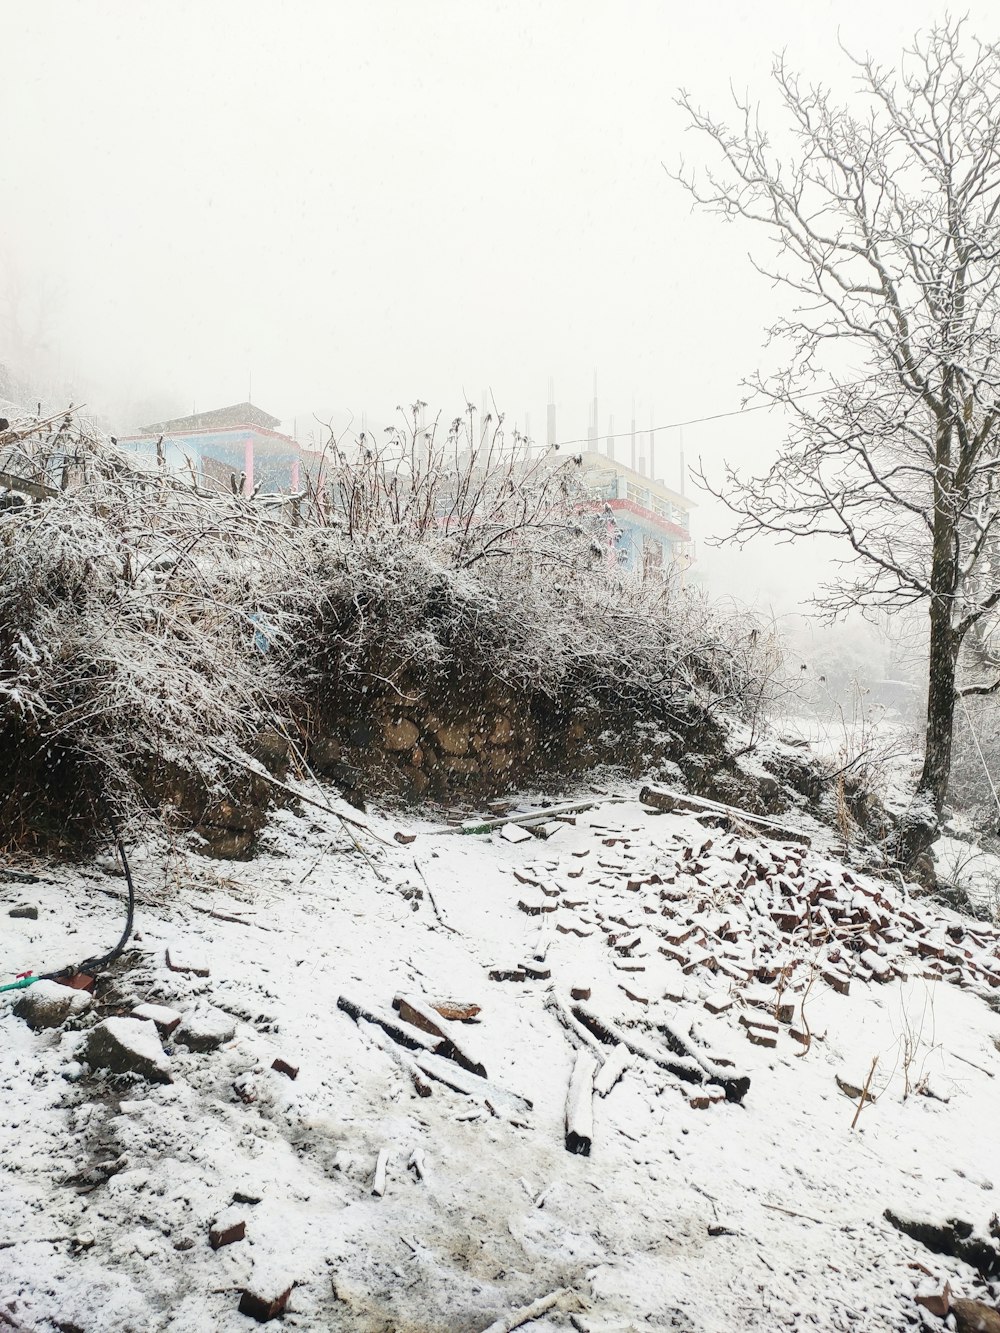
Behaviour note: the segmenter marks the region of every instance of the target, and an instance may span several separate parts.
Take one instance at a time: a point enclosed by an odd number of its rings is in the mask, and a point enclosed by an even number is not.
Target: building
[[[242,478],[243,493],[250,494],[256,489],[265,493],[296,493],[302,488],[309,463],[315,470],[319,458],[300,447],[294,439],[278,431],[280,420],[246,402],[143,427],[138,434],[117,439],[121,447],[156,459],[160,450],[168,468],[180,474],[193,474],[199,483],[229,490],[234,477],[238,486]]]
[[[694,549],[690,534],[690,513],[692,501],[680,493],[616,460],[599,453],[588,451],[582,455],[583,483],[594,499],[605,503],[614,517],[616,528],[615,543],[620,561],[625,567],[644,569],[673,567],[684,569],[692,564]]]

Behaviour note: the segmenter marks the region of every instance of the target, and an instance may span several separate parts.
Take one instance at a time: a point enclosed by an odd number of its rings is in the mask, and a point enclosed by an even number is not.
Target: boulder
[[[950,1312],[954,1318],[957,1333],[1000,1333],[1000,1314],[995,1307],[988,1306],[976,1300],[958,1298],[950,1301]]]
[[[180,1024],[182,1017],[181,1013],[169,1007],[152,1003],[142,1003],[132,1011],[132,1017],[142,1020],[151,1021],[155,1025],[162,1036],[169,1036]]]
[[[176,1032],[176,1040],[194,1052],[203,1053],[215,1050],[235,1037],[235,1022],[229,1015],[218,1009],[206,1006],[187,1015]]]
[[[444,723],[438,726],[435,732],[436,739],[440,747],[446,754],[454,756],[462,756],[468,753],[469,747],[469,730],[467,724],[455,723]]]
[[[383,726],[383,741],[386,749],[393,751],[399,751],[412,750],[418,743],[420,732],[415,723],[405,718],[387,720]]]
[[[90,1031],[84,1046],[83,1057],[93,1068],[105,1068],[115,1074],[135,1074],[153,1082],[172,1082],[169,1061],[163,1050],[155,1024],[150,1021],[131,1018],[109,1018]]]
[[[85,991],[73,989],[50,980],[39,980],[27,989],[14,1005],[14,1012],[36,1030],[59,1027],[68,1019],[84,1011],[89,1007],[92,997]]]

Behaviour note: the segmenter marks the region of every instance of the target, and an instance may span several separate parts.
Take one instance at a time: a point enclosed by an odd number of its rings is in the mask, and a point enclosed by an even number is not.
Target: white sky
[[[352,412],[385,422],[396,405],[420,397],[450,416],[488,387],[509,418],[543,438],[547,378],[555,376],[560,437],[585,435],[593,371],[599,371],[600,429],[627,427],[633,391],[640,426],[738,407],[740,379],[761,364],[763,331],[776,297],[746,263],[754,234],[696,214],[659,164],[703,153],[672,103],[679,84],[720,108],[729,82],[764,92],[772,52],[783,47],[802,71],[844,85],[837,35],[892,62],[916,28],[944,15],[942,6],[917,0],[714,3],[435,0],[347,3],[330,0],[0,0],[3,37],[1,169],[5,186],[0,259],[47,308],[49,349],[63,376],[97,401],[116,403],[123,418],[152,396],[183,411],[243,400],[252,372],[254,401],[287,421]],[[762,414],[686,431],[687,459],[767,461],[781,425]],[[772,596],[808,580],[809,561],[712,555],[702,547],[703,566],[746,593]],[[970,26],[988,40],[998,34],[994,7],[973,2]],[[661,435],[661,472],[676,485],[675,440]],[[698,511],[694,534],[702,539],[723,522],[711,504]]]

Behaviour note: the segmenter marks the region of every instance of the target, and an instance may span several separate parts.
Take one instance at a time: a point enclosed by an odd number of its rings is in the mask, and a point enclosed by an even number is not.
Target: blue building
[[[193,473],[199,484],[230,491],[234,477],[248,496],[256,489],[265,493],[297,493],[304,483],[306,470],[310,462],[317,469],[318,457],[302,449],[294,439],[277,431],[281,421],[246,401],[236,405],[146,426],[138,434],[119,438],[119,446],[156,460],[159,450],[168,468],[180,475]]]

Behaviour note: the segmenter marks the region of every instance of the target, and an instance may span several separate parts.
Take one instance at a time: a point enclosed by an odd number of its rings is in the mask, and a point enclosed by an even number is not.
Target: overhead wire
[[[741,416],[765,410],[769,410],[808,398],[824,395],[836,390],[858,387],[880,377],[873,375],[842,385],[830,385],[823,388],[792,395],[785,398],[766,403],[751,405],[723,412],[636,429],[635,435],[648,435]],[[554,442],[550,447],[561,448],[592,443],[593,437],[588,436]],[[630,438],[634,432],[630,430],[598,435],[599,440],[613,440]]]

